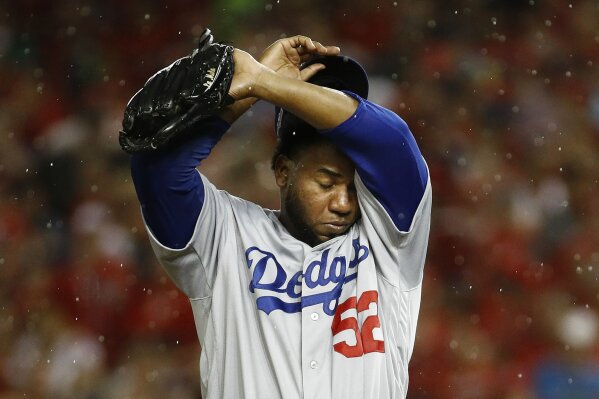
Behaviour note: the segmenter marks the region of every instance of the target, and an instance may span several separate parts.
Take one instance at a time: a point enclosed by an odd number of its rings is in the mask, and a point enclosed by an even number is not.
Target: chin
[[[342,232],[321,231],[309,230],[305,230],[303,236],[299,238],[312,247],[326,242],[339,236],[345,235],[349,229],[349,227]]]
[[[316,236],[320,241],[322,243],[337,237],[345,235],[349,229],[349,227],[348,227],[341,231],[326,231],[319,234],[317,232]]]

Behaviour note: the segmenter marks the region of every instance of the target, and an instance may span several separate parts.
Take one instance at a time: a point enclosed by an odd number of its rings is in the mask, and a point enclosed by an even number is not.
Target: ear
[[[285,188],[288,183],[290,178],[290,174],[292,170],[293,161],[284,155],[280,155],[276,158],[274,167],[275,181],[279,188]]]

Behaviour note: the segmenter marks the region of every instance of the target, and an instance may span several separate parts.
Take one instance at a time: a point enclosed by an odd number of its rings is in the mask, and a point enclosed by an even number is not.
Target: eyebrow
[[[329,176],[339,178],[344,176],[342,174],[325,167],[322,167],[317,170],[317,173],[323,173],[329,175]]]

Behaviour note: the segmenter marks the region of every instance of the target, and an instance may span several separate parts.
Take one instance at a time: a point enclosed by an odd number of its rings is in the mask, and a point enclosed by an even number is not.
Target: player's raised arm
[[[242,99],[253,96],[263,99],[288,110],[302,119],[317,129],[329,129],[337,126],[353,114],[357,106],[358,102],[352,98],[338,91],[331,90],[327,88],[307,83],[301,80],[292,78],[277,72],[259,63],[249,54],[236,48],[234,55],[236,69],[229,93],[234,99]],[[318,68],[322,68],[322,64],[313,64],[311,70]],[[296,68],[299,70],[299,63]]]
[[[235,49],[234,58],[238,69],[233,79],[230,94],[237,99],[252,95],[273,103],[296,115],[303,120],[326,135],[354,161],[358,173],[365,185],[382,205],[399,231],[407,231],[426,188],[428,176],[427,168],[413,136],[405,122],[392,111],[368,101],[354,93],[340,91],[290,78],[277,73],[259,64],[247,53]],[[334,72],[325,70],[322,74]],[[330,63],[332,69],[335,63]]]

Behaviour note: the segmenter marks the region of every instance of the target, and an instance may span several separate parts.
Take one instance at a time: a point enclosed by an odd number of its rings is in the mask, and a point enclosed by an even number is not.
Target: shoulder
[[[249,217],[266,218],[270,219],[273,211],[262,207],[262,206],[253,202],[239,197],[228,192],[228,191],[217,188],[204,174],[200,173],[206,192],[205,205],[207,212],[211,209],[220,208],[222,211],[227,210],[238,217],[245,215]],[[204,207],[201,211],[204,212]]]

